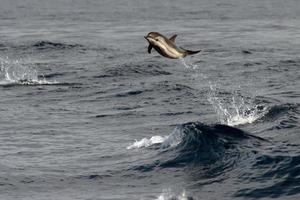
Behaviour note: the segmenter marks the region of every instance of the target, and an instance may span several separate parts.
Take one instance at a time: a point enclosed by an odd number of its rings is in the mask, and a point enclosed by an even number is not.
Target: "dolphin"
[[[199,53],[202,50],[195,51],[187,50],[181,47],[177,47],[175,44],[175,40],[177,36],[178,35],[174,35],[170,38],[169,39],[157,32],[151,32],[146,36],[143,37],[149,42],[148,51],[149,55],[150,54],[153,47],[159,54],[160,54],[165,57],[173,59],[176,59],[185,57],[188,55]]]

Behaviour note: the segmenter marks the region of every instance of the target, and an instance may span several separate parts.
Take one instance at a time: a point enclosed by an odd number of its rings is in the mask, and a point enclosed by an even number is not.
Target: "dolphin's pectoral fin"
[[[176,34],[174,35],[169,39],[170,41],[175,42],[175,40],[177,36]]]
[[[148,53],[151,54],[151,51],[153,46],[150,44],[149,43],[148,49]]]

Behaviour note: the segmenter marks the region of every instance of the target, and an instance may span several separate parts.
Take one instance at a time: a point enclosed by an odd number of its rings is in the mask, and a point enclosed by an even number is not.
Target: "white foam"
[[[133,149],[138,148],[149,147],[155,144],[160,144],[164,142],[167,138],[167,136],[153,136],[150,138],[144,138],[140,140],[137,140],[132,144],[127,147],[127,149]]]
[[[155,200],[188,200],[188,196],[187,196],[185,191],[184,190],[181,194],[177,194],[171,193],[173,192],[169,189],[167,190],[163,190],[162,194],[158,196],[159,197]]]
[[[140,140],[136,140],[133,144],[130,145],[126,148],[129,149],[140,148],[147,147],[151,146],[155,144],[161,144],[160,147],[160,148],[164,149],[168,148],[172,148],[176,146],[181,142],[184,135],[183,133],[182,135],[182,131],[179,127],[175,127],[175,128],[170,135],[164,136],[153,136],[150,138],[144,138]]]

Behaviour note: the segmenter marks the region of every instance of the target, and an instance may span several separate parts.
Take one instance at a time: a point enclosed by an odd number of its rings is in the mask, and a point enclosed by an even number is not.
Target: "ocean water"
[[[18,0],[14,1],[0,0],[0,199],[7,200],[142,200],[285,199],[300,199],[300,55],[300,2],[296,0],[226,0],[174,1],[104,0]],[[155,52],[148,54],[144,35],[152,31],[157,31],[169,37],[177,33],[177,45],[192,50],[202,49],[201,53],[179,60],[173,60],[162,57]]]

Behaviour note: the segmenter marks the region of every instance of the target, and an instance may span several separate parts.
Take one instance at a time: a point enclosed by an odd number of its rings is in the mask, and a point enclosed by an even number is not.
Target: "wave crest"
[[[240,129],[220,124],[207,125],[200,122],[189,122],[189,123],[178,125],[170,135],[164,137],[162,136],[158,137],[160,140],[156,144],[157,146],[158,154],[154,161],[152,160],[150,164],[145,163],[141,166],[133,167],[136,170],[148,171],[158,167],[159,168],[182,167],[189,165],[197,166],[197,168],[203,167],[203,172],[217,168],[219,173],[214,172],[215,175],[231,169],[244,152],[240,152],[240,146],[245,149],[253,147],[255,144],[255,147],[266,140],[262,138],[249,134]],[[128,147],[127,149],[148,147],[154,145],[154,142],[145,138]],[[204,166],[208,165],[213,166],[208,168]],[[251,141],[253,141],[252,145],[251,147]]]
[[[160,136],[153,136],[150,138],[144,138],[138,141],[137,139],[133,144],[132,144],[127,147],[127,149],[132,149],[145,147],[149,147],[156,144],[160,144],[164,142],[164,140],[168,137],[164,136],[166,137]]]

